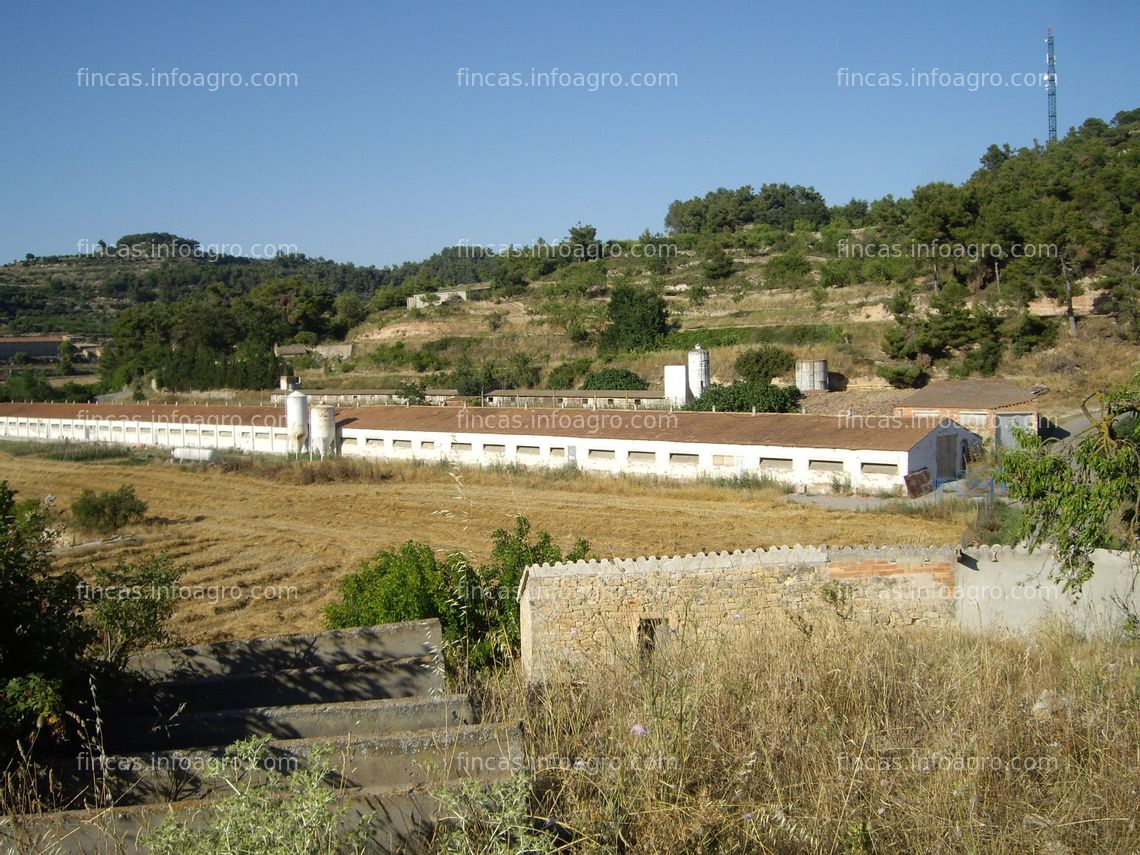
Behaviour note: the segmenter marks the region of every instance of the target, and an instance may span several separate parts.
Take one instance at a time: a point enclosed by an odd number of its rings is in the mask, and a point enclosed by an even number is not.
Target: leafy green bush
[[[33,728],[47,727],[61,733],[66,700],[84,676],[81,661],[94,633],[83,623],[81,598],[78,591],[79,577],[72,572],[52,573],[50,550],[54,537],[49,528],[46,512],[38,503],[18,503],[5,482],[0,483],[0,600],[4,603],[4,617],[0,626],[0,763],[9,756],[12,743]]]
[[[639,375],[630,370],[622,368],[607,368],[588,374],[582,386],[583,390],[645,390],[649,388],[649,383]]]
[[[1056,320],[1025,313],[1018,318],[1009,334],[1011,349],[1014,354],[1018,356],[1037,350],[1050,348],[1055,344],[1058,330],[1058,324]]]
[[[103,659],[117,666],[124,666],[130,653],[153,645],[164,644],[172,640],[166,625],[173,613],[178,595],[178,583],[184,571],[168,555],[162,554],[130,564],[120,561],[113,568],[98,568],[91,586],[93,604],[89,620],[98,633]]]
[[[332,628],[363,626],[439,617],[447,595],[446,576],[430,547],[425,544],[409,541],[397,550],[383,550],[370,562],[365,563],[359,572],[349,575],[341,584],[342,602],[326,605],[326,623]]]
[[[0,597],[6,612],[0,624],[0,766],[12,756],[17,739],[35,743],[36,734],[43,734],[42,743],[56,743],[73,732],[74,725],[90,714],[91,679],[99,686],[116,676],[128,654],[146,645],[166,638],[165,623],[172,612],[176,593],[173,586],[183,571],[163,556],[98,572],[90,584],[72,572],[56,572],[51,565],[50,550],[55,537],[50,509],[36,501],[18,501],[4,482],[0,482]],[[84,593],[115,591],[113,596],[97,596],[91,609]],[[159,589],[158,597],[135,598],[132,592]]]
[[[774,377],[780,376],[792,370],[795,363],[794,356],[789,352],[781,348],[772,346],[765,346],[743,352],[736,360],[734,366],[738,374],[746,381],[770,382]]]
[[[916,362],[903,365],[895,365],[891,364],[881,365],[876,368],[876,373],[890,384],[893,388],[915,388],[924,384],[927,376],[920,366]]]
[[[462,553],[452,553],[440,560],[426,544],[409,541],[398,550],[384,550],[341,583],[341,602],[325,606],[326,625],[332,629],[438,617],[446,642],[462,656],[465,666],[476,669],[508,660],[520,649],[519,610],[515,595],[526,565],[564,561],[562,551],[544,531],[531,541],[530,522],[524,517],[517,517],[514,531],[498,530],[492,534],[493,546],[488,564],[475,568]],[[588,554],[588,543],[580,539],[564,560],[579,560]]]
[[[693,411],[748,412],[754,408],[758,412],[786,413],[796,411],[801,394],[797,387],[779,387],[766,382],[750,381],[738,381],[728,385],[712,384],[698,399],[687,405],[685,409]]]
[[[573,388],[579,377],[590,369],[592,361],[588,356],[562,363],[552,369],[549,374],[546,383],[546,389],[569,389]]]
[[[773,256],[764,268],[764,274],[765,280],[775,285],[786,286],[797,286],[805,282],[811,269],[810,264],[803,253],[796,248],[780,255]]]
[[[80,529],[105,534],[111,533],[128,524],[141,521],[147,509],[147,504],[135,495],[133,486],[124,484],[117,490],[104,492],[97,494],[89,489],[84,489],[79,498],[71,506],[71,511],[74,522]]]
[[[191,825],[172,811],[160,826],[142,836],[142,847],[152,855],[337,855],[345,852],[362,853],[366,851],[367,817],[352,832],[342,833],[339,825],[344,809],[338,805],[337,791],[324,782],[332,770],[321,751],[314,751],[304,767],[286,774],[266,764],[268,736],[239,742],[227,749],[229,762],[219,761],[215,773],[224,774],[231,795],[206,809],[206,823]],[[256,783],[252,771],[257,771],[261,780]]]

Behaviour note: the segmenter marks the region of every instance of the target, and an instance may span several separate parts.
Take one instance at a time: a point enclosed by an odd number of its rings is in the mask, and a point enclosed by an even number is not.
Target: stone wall
[[[959,626],[967,630],[1022,631],[1044,620],[1060,618],[1082,633],[1114,632],[1140,601],[1140,582],[1127,554],[1100,550],[1094,553],[1095,574],[1076,600],[1051,578],[1054,562],[1048,551],[1029,552],[1023,547],[797,547],[664,557],[583,561],[528,567],[519,591],[523,666],[532,680],[546,680],[596,662],[607,667],[636,662],[644,650],[680,632],[687,636],[726,639],[779,616],[810,621],[813,611],[837,611],[850,619],[894,626]]]
[[[939,594],[955,586],[957,549],[950,547],[825,548],[799,546],[695,555],[576,562],[529,567],[520,590],[523,665],[532,679],[546,679],[593,662],[611,665],[638,657],[642,648],[683,630],[705,636],[727,636],[783,613],[801,617],[816,609],[839,610],[855,619],[893,625],[947,625],[955,623],[955,599]]]

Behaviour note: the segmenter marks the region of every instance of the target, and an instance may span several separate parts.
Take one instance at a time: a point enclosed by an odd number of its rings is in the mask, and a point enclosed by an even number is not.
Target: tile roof
[[[881,416],[848,418],[824,415],[723,413],[489,407],[373,406],[341,409],[337,414],[337,425],[346,430],[397,430],[454,433],[557,436],[561,437],[630,439],[797,447],[907,451],[934,429],[928,422]],[[126,404],[1,403],[0,417],[63,418],[152,421],[176,424],[258,424],[264,426],[284,426],[284,407]]]
[[[433,407],[364,407],[341,410],[337,421],[344,429],[403,430],[443,433],[483,433],[652,440],[680,442],[714,442],[727,444],[906,451],[934,429],[930,424],[884,416],[872,418],[871,423],[839,417],[790,414],[715,413],[574,409],[471,407],[462,409]]]
[[[71,419],[142,421],[156,421],[175,424],[238,424],[285,425],[285,411],[283,407],[223,405],[154,405],[134,403],[115,404],[25,403],[0,403],[0,417],[56,418]]]
[[[904,398],[910,394],[910,390],[871,388],[869,389],[851,389],[829,392],[808,392],[803,395],[800,402],[803,411],[809,414],[828,415],[842,415],[849,412],[855,415],[891,415],[895,406]]]
[[[1031,392],[999,379],[970,379],[960,380],[935,381],[900,401],[898,407],[931,407],[992,409],[1037,403],[1037,397]]]

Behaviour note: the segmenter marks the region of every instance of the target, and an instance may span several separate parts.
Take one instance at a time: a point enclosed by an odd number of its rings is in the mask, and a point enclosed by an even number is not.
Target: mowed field
[[[381,549],[417,539],[442,552],[460,549],[476,560],[486,559],[493,530],[512,526],[515,515],[524,515],[566,549],[579,537],[587,538],[596,557],[656,555],[789,544],[958,543],[962,529],[957,524],[895,514],[834,511],[792,504],[776,492],[704,484],[680,485],[578,476],[564,478],[496,470],[448,470],[434,466],[395,465],[384,470],[385,480],[289,485],[259,475],[211,470],[192,471],[161,463],[129,466],[112,462],[66,462],[0,453],[0,477],[23,497],[54,495],[57,508],[67,508],[85,487],[104,491],[128,482],[149,505],[147,522],[123,531],[132,538],[98,546],[61,549],[56,564],[88,576],[92,565],[166,551],[187,568],[172,630],[186,643],[321,629],[324,605],[336,599],[340,580]]]

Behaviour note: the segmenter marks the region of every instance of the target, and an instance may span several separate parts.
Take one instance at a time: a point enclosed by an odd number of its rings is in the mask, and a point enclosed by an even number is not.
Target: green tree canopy
[[[758,381],[738,381],[728,385],[713,384],[705,390],[701,397],[687,405],[685,409],[693,411],[748,412],[752,411],[780,413],[793,412],[797,409],[801,393],[796,387],[784,387]]]
[[[645,390],[649,388],[649,383],[638,374],[630,370],[622,368],[607,368],[588,374],[582,386],[583,390]]]
[[[608,325],[603,332],[599,349],[603,352],[635,351],[652,349],[669,330],[669,315],[664,297],[653,288],[624,283],[619,283],[613,287],[607,310]]]
[[[1081,406],[1092,425],[1081,435],[1067,442],[1046,441],[1035,435],[1020,434],[1020,447],[1006,451],[1002,457],[1002,476],[1012,500],[1025,503],[1024,535],[1034,547],[1046,546],[1055,550],[1058,561],[1056,575],[1069,591],[1078,591],[1093,573],[1091,553],[1096,548],[1120,548],[1131,552],[1134,562],[1140,557],[1140,372],[1124,385],[1096,393]]]
[[[734,364],[736,372],[746,381],[760,381],[766,383],[793,370],[795,362],[794,357],[789,351],[773,346],[764,346],[746,351],[738,356]]]

